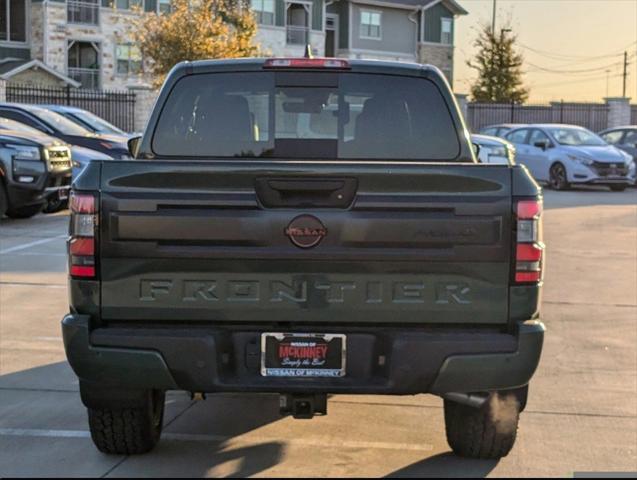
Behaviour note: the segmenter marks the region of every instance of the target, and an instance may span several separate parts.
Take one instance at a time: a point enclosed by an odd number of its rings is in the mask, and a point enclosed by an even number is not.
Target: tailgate
[[[251,162],[245,160],[233,162],[176,162],[114,161],[102,163],[101,180],[100,270],[102,319],[124,321],[211,322],[261,322],[471,324],[502,324],[507,323],[511,248],[511,172],[507,166],[423,164]]]

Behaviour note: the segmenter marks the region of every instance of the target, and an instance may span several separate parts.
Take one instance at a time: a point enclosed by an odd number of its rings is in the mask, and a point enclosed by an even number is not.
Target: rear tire
[[[491,394],[482,407],[477,408],[446,400],[444,402],[444,410],[447,441],[454,453],[460,456],[478,459],[496,459],[506,456],[512,449],[516,438],[521,405],[515,392],[496,392]]]
[[[552,167],[551,165],[549,184],[552,189],[557,190],[566,190],[570,188],[570,184],[568,182],[568,178],[567,174],[566,169],[561,163],[555,163]]]
[[[628,185],[610,185],[609,187],[611,191],[616,192],[622,192],[626,190],[627,186]]]
[[[165,392],[157,391],[147,391],[145,405],[134,408],[102,408],[98,409],[88,408],[89,427],[94,444],[102,453],[126,455],[146,453],[153,449],[159,441],[163,424],[163,417],[165,401]]]
[[[38,213],[42,211],[42,204],[37,204],[35,205],[31,205],[20,207],[14,208],[12,207],[7,209],[6,214],[9,217],[15,219],[26,219],[32,217]]]
[[[66,200],[62,200],[56,199],[58,200],[53,200],[48,202],[44,207],[42,211],[46,214],[55,213],[64,209],[68,208],[68,203]]]

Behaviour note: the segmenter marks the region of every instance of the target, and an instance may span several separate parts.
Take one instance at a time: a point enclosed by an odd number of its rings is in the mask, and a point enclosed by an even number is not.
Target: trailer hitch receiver
[[[317,415],[327,415],[327,394],[311,394],[307,395],[301,394],[282,394],[280,397],[280,411],[281,415],[291,415],[296,419],[310,419]]]

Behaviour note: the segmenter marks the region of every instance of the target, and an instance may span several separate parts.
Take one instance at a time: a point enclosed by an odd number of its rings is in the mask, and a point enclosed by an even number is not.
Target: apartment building
[[[10,82],[52,85],[70,85],[84,88],[120,90],[151,83],[143,70],[142,55],[130,36],[131,23],[136,15],[135,6],[146,12],[170,12],[170,0],[0,0],[0,78]],[[256,40],[267,54],[279,56],[301,56],[307,44],[311,45],[315,55],[348,58],[379,59],[431,63],[440,67],[452,82],[453,76],[454,25],[456,17],[467,13],[455,0],[250,0],[259,25]]]
[[[96,89],[122,89],[141,84],[147,84],[148,80],[143,71],[141,54],[138,47],[133,43],[130,32],[131,22],[138,14],[133,11],[133,7],[140,7],[148,12],[153,11],[164,12],[170,8],[170,0],[0,0],[0,23],[0,78],[21,83],[35,83],[53,85],[79,83],[83,88]]]
[[[268,51],[275,55],[301,55],[306,44],[311,44],[316,55],[346,58],[392,60],[435,64],[453,81],[454,28],[455,18],[468,13],[454,0],[252,0],[252,7],[255,12],[259,26],[257,41]]]

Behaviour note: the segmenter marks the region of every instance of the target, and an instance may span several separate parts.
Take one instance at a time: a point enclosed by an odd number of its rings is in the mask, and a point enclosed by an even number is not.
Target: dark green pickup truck
[[[522,166],[477,165],[468,134],[448,84],[436,68],[418,65],[332,59],[248,59],[181,63],[168,75],[143,137],[129,142],[135,160],[91,163],[73,185],[69,248],[70,312],[61,322],[67,356],[80,381],[81,397],[88,410],[92,439],[102,452],[132,454],[151,450],[160,437],[166,390],[187,390],[198,397],[215,392],[269,392],[281,394],[281,412],[301,419],[327,413],[327,394],[434,394],[444,398],[447,438],[454,452],[468,457],[493,458],[506,455],[514,444],[519,414],[525,407],[529,382],[539,362],[545,329],[538,317],[544,250],[541,237],[542,192]]]

